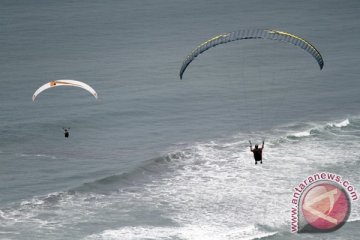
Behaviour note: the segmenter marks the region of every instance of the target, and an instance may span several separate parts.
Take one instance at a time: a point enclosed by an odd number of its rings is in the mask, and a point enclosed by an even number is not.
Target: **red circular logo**
[[[339,228],[344,224],[348,217],[350,212],[350,206],[349,199],[347,195],[343,190],[336,186],[332,184],[328,183],[320,183],[308,190],[303,199],[302,204],[302,209],[303,215],[306,220],[309,224],[317,229],[327,231],[335,230]]]

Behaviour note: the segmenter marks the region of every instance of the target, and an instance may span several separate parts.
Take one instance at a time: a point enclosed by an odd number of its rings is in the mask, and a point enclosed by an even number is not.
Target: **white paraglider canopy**
[[[91,93],[97,100],[98,96],[95,90],[87,84],[83,82],[80,81],[63,79],[64,80],[55,80],[47,83],[38,88],[33,95],[32,100],[35,101],[35,98],[42,92],[50,88],[61,86],[66,86],[83,88],[84,89]]]

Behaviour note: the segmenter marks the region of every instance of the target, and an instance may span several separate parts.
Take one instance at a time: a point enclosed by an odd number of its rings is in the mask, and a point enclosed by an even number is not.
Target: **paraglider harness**
[[[66,138],[70,137],[69,136],[69,131],[67,131],[71,128],[63,128],[64,132],[65,139]]]
[[[262,151],[264,147],[264,144],[265,140],[262,141],[262,146],[263,147],[259,148],[258,149],[256,144],[254,149],[252,149],[252,144],[250,140],[249,139],[250,147],[250,151],[253,152],[255,161],[255,163],[256,165],[259,160],[262,165]]]

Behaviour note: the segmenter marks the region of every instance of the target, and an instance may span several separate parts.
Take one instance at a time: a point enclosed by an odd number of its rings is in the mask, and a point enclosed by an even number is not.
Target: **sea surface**
[[[209,240],[278,239],[358,239],[360,220],[359,200],[352,202],[349,222],[335,232],[323,234],[291,234],[290,229],[291,198],[295,187],[308,176],[320,172],[331,172],[344,176],[360,194],[360,93],[359,67],[360,43],[360,0],[314,0],[293,1],[283,0],[154,0],[88,1],[1,0],[0,8],[0,239],[11,240]],[[242,40],[218,46],[202,54],[190,64],[180,81],[179,72],[183,59],[200,43],[220,33],[252,28],[266,28],[287,31],[305,38],[317,47],[326,62],[321,72],[315,60],[299,47],[281,42],[266,40]],[[31,98],[36,89],[47,82],[57,79],[73,79],[86,82],[98,92],[98,101],[81,88],[60,87],[44,91],[33,103]],[[259,143],[264,139],[265,144],[263,165],[255,165],[247,142]],[[62,127],[70,127],[70,138],[64,139]]]

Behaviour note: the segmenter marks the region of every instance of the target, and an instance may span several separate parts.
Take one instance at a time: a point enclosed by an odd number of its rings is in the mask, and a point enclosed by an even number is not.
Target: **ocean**
[[[296,1],[276,0],[214,0],[167,0],[48,1],[2,0],[0,6],[0,147],[0,239],[9,240],[41,239],[126,240],[344,239],[357,239],[360,222],[359,201],[351,201],[351,211],[348,222],[336,232],[316,234],[291,234],[291,201],[295,187],[308,176],[321,172],[335,173],[348,180],[360,194],[360,153],[358,146],[360,135],[360,94],[359,67],[360,1],[312,0]],[[316,61],[300,48],[283,42],[263,40],[243,40],[217,46],[198,57],[190,64],[181,81],[178,72],[184,59],[200,43],[221,33],[254,28],[278,29],[301,36],[316,46],[324,58],[324,69],[320,71]],[[81,88],[60,87],[44,91],[32,102],[32,95],[41,85],[55,79],[73,79],[85,82],[98,91],[98,101]],[[255,165],[248,141],[259,144],[264,138],[265,142],[263,165]],[[70,127],[70,138],[64,138],[62,127]]]

